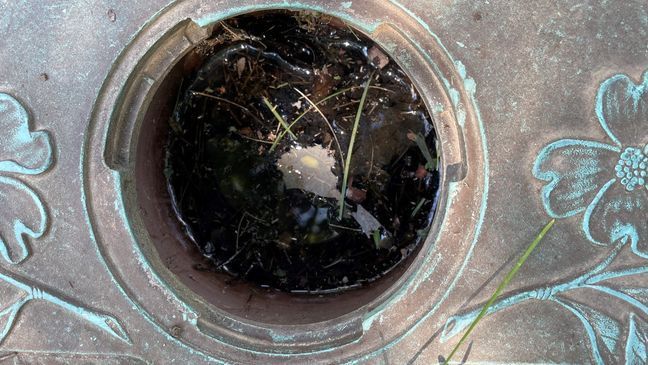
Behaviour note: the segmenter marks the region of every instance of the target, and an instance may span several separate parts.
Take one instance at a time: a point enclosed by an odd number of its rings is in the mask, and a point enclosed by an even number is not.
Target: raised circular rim
[[[470,257],[480,231],[488,195],[488,159],[483,128],[474,97],[474,80],[467,78],[461,63],[455,62],[428,26],[403,6],[393,0],[361,9],[350,2],[340,2],[339,7],[318,1],[297,2],[290,4],[280,1],[226,1],[230,6],[202,4],[197,0],[191,0],[169,5],[144,26],[116,62],[99,94],[86,135],[81,166],[84,188],[83,192],[89,224],[97,242],[102,261],[124,293],[145,317],[161,331],[168,334],[174,323],[182,323],[186,326],[181,339],[167,338],[180,341],[210,356],[237,359],[239,352],[295,357],[300,355],[321,356],[329,360],[336,349],[344,350],[343,358],[366,358],[398,343],[437,311],[456,283]],[[431,231],[416,259],[397,282],[370,305],[334,321],[328,321],[317,325],[273,326],[233,321],[226,330],[213,332],[211,327],[222,329],[222,324],[207,322],[208,327],[193,306],[179,297],[177,288],[170,287],[152,267],[149,256],[143,252],[133,232],[124,204],[122,173],[107,166],[104,151],[116,108],[124,99],[123,92],[131,81],[131,75],[155,44],[186,20],[188,14],[196,15],[195,21],[200,27],[244,12],[273,9],[314,10],[338,17],[364,31],[375,40],[378,31],[386,38],[379,42],[408,73],[413,65],[424,63],[437,81],[437,95],[425,97],[440,138],[443,132],[455,130],[460,139],[455,142],[465,155],[464,167],[448,166],[458,171],[445,171],[442,178],[443,194]],[[359,324],[363,331],[361,337],[349,343],[330,342],[331,330]],[[314,332],[327,342],[295,347],[296,335],[305,331]],[[413,48],[402,54],[387,38],[399,35],[408,40]],[[251,328],[267,332],[267,338],[250,338],[245,332]],[[412,309],[405,321],[398,316],[398,307]],[[444,255],[457,254],[457,248],[464,252],[455,260],[444,259]],[[438,267],[454,270],[452,275],[442,275]],[[376,331],[375,321],[385,324],[382,331]],[[156,79],[142,80],[154,86]],[[447,174],[453,174],[452,178],[463,182],[451,182]],[[421,78],[409,74],[415,83]],[[119,253],[134,253],[126,258]],[[383,27],[390,24],[389,32]],[[418,63],[412,56],[421,58]]]

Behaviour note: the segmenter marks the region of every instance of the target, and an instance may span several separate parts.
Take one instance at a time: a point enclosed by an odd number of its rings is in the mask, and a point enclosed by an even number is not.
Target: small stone
[[[170,333],[173,337],[178,338],[182,335],[182,329],[180,326],[176,325],[175,325],[170,328]]]
[[[110,22],[115,22],[116,20],[116,13],[113,9],[109,9],[107,12],[107,15]]]
[[[240,79],[245,69],[247,60],[246,59],[245,57],[242,57],[238,59],[236,63],[236,68],[238,75],[238,76]]]
[[[350,200],[355,203],[360,203],[364,202],[365,199],[366,201],[367,191],[365,190],[360,189],[350,186],[352,187],[348,187],[346,193],[346,197]]]
[[[369,60],[372,64],[380,69],[384,68],[389,62],[389,58],[378,48],[375,45],[368,50],[368,58]]]
[[[41,81],[45,81],[49,80],[49,75],[46,73],[42,73],[39,76],[39,78]]]
[[[428,175],[428,171],[426,169],[424,165],[420,165],[420,163],[415,173],[415,177],[418,179],[423,179]]]

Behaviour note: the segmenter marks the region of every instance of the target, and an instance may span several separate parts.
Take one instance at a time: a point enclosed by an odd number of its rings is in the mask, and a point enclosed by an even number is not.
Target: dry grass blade
[[[331,124],[318,106],[309,98],[303,92],[296,88],[293,89],[296,91],[320,114],[330,130],[336,144],[338,151],[340,155],[340,162],[343,169],[344,169],[345,164],[344,160],[344,156],[336,133]]]
[[[249,109],[237,103],[230,100],[202,92],[192,91],[191,92],[192,94],[207,97],[213,99],[233,105],[238,107],[244,110],[245,111],[249,112]]]
[[[313,110],[315,109],[315,107],[329,100],[347,92],[361,87],[359,86],[353,86],[338,91],[314,103],[311,103],[310,107],[299,115],[291,122],[289,126],[289,130],[301,119]],[[270,152],[274,151],[279,142],[281,141],[287,132],[286,130],[283,130],[277,137],[274,142],[272,147],[270,148]],[[387,91],[392,93],[394,91],[383,88],[375,86],[370,86],[371,89],[375,89]],[[289,84],[285,83],[277,87],[278,88],[288,85]],[[359,102],[355,101],[347,105]]]
[[[355,86],[354,87],[350,87],[336,92],[328,96],[313,104],[305,111],[295,118],[289,126],[291,128],[302,118],[314,109],[314,105],[319,105],[337,96],[354,89],[359,87]],[[278,135],[270,149],[270,152],[274,151],[279,142],[282,140],[286,133],[286,129],[280,133]]]

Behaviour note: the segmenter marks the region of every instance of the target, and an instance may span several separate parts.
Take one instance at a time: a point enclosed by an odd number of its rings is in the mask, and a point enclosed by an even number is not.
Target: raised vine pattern
[[[647,357],[648,333],[648,243],[648,71],[640,84],[635,84],[627,75],[615,75],[602,83],[597,94],[595,109],[599,124],[610,140],[600,141],[576,139],[563,139],[550,143],[539,152],[532,171],[536,178],[546,182],[541,192],[542,203],[548,215],[554,218],[564,218],[581,215],[581,227],[584,237],[598,248],[608,247],[609,253],[603,260],[594,264],[585,274],[543,287],[528,289],[502,296],[488,311],[489,315],[531,300],[538,300],[558,305],[576,317],[582,325],[588,341],[592,360],[595,364],[645,364]],[[604,302],[607,298],[626,303],[628,311],[614,318],[584,301],[579,302],[577,288],[597,292],[597,301]],[[480,306],[475,309],[448,318],[441,335],[441,342],[446,341],[464,331],[482,310]],[[628,250],[639,259],[630,264],[621,259],[623,250]]]
[[[25,261],[30,255],[29,241],[42,237],[47,229],[49,216],[41,198],[36,192],[20,179],[20,175],[38,175],[46,171],[52,166],[54,158],[51,136],[47,131],[30,131],[29,126],[29,115],[23,106],[14,97],[0,92],[0,169],[0,253],[0,258],[11,265],[17,265]],[[93,311],[33,284],[3,269],[0,273],[0,280],[18,290],[22,293],[10,303],[0,304],[0,343],[9,335],[23,307],[32,301],[41,300],[59,307],[81,318],[120,340],[130,343],[128,335],[117,319],[111,316]]]

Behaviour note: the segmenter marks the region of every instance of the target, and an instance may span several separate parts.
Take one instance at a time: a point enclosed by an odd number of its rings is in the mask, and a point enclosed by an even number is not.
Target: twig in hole
[[[249,112],[249,109],[237,103],[230,100],[213,95],[201,92],[195,91],[191,91],[192,94],[197,95],[198,95],[210,98],[223,102],[236,106],[244,110]]]

